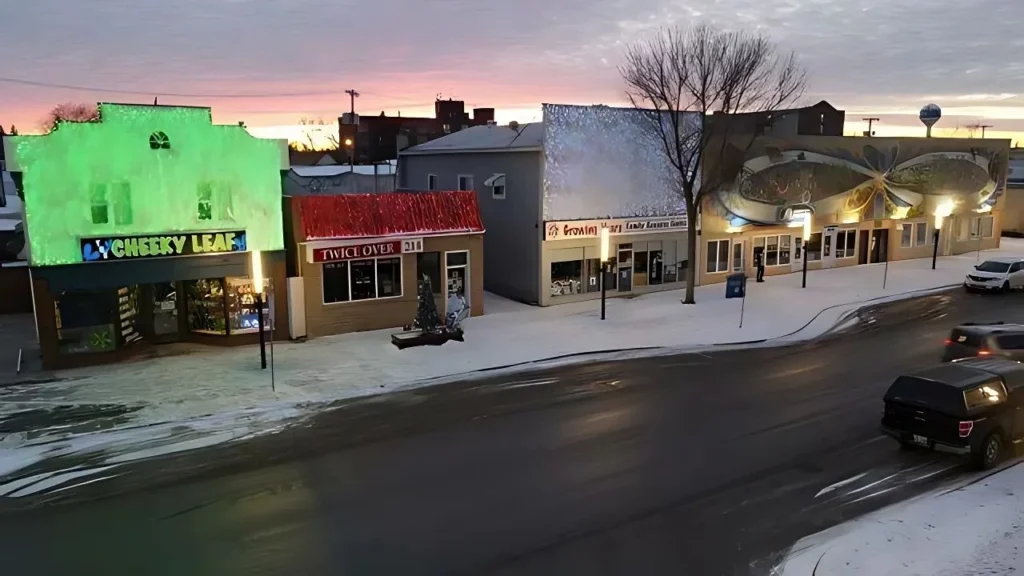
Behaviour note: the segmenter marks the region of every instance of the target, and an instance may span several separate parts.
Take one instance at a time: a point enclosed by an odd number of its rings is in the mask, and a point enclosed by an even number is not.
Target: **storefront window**
[[[72,354],[107,352],[117,348],[118,334],[114,321],[117,298],[114,290],[96,290],[96,291],[64,292],[55,300],[55,308],[59,350],[63,353]]]
[[[323,264],[322,277],[323,298],[325,304],[374,299],[398,297],[402,295],[402,258],[367,259]]]
[[[664,267],[662,247],[662,241],[648,242],[648,264],[649,284],[654,285],[659,285],[663,283],[664,275]]]
[[[323,300],[325,304],[344,302],[349,301],[349,285],[348,262],[343,261],[324,264],[322,273],[323,291]]]
[[[229,333],[234,334],[259,333],[259,310],[257,304],[257,296],[254,289],[254,284],[250,278],[226,278],[228,290],[227,295],[227,302],[230,322]],[[264,287],[263,304],[264,331],[272,330],[272,319],[270,303],[273,298],[269,285]]]
[[[665,263],[663,276],[665,283],[673,283],[682,278],[678,275],[678,265],[676,261],[677,247],[677,241],[664,241],[663,259]]]
[[[555,262],[551,263],[551,296],[562,296],[578,294],[582,293],[582,261],[570,261],[568,262]]]
[[[376,294],[375,269],[375,260],[354,260],[349,263],[351,293],[351,300],[355,301],[375,298]]]
[[[402,274],[401,265],[401,258],[395,258],[381,259],[377,260],[376,268],[377,272],[377,297],[381,298],[401,296],[402,292],[401,283]]]
[[[123,346],[132,344],[141,340],[139,321],[139,312],[140,290],[138,285],[119,288],[117,292],[118,301],[119,343]]]
[[[198,333],[225,335],[227,326],[225,304],[224,283],[223,279],[203,279],[201,280],[189,281],[185,283],[187,299],[188,319],[188,326],[190,331]]]
[[[806,256],[809,261],[817,261],[821,260],[822,233],[813,233],[809,239],[806,248]]]
[[[432,290],[434,294],[441,294],[443,288],[441,280],[441,273],[440,252],[423,252],[417,254],[417,286],[420,279],[426,276],[430,279]]]
[[[584,279],[585,285],[584,292],[600,292],[600,284],[601,264],[599,256],[598,258],[589,258],[584,261],[585,269],[585,275]]]

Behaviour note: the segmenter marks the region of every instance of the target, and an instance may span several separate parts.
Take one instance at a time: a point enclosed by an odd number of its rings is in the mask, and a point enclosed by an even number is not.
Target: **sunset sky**
[[[877,135],[924,135],[915,115],[923,103],[936,102],[945,112],[935,134],[968,136],[970,124],[992,124],[986,135],[1024,140],[1024,36],[1019,34],[1020,0],[980,0],[937,6],[923,0],[527,0],[512,2],[493,0],[334,0],[5,0],[1,2],[0,124],[36,132],[48,108],[60,102],[153,102],[212,106],[217,123],[244,121],[258,135],[300,138],[299,119],[312,117],[333,125],[350,104],[344,89],[353,88],[362,93],[355,106],[360,114],[432,115],[434,97],[462,99],[470,106],[498,108],[498,122],[540,120],[540,103],[624,104],[623,85],[616,69],[625,45],[665,25],[711,22],[722,27],[758,29],[798,54],[811,76],[804,104],[824,99],[847,111],[849,135],[865,129],[860,117],[880,116]],[[24,82],[114,90],[122,93],[31,85]]]

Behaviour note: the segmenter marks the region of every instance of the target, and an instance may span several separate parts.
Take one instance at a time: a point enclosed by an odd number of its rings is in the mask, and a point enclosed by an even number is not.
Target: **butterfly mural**
[[[993,206],[1005,189],[1009,152],[996,144],[951,150],[948,142],[929,148],[919,143],[904,144],[896,139],[881,143],[861,144],[867,139],[844,139],[858,143],[857,147],[836,146],[838,138],[821,138],[822,146],[813,146],[816,139],[807,139],[799,145],[769,140],[750,154],[717,195],[718,207],[724,218],[760,225],[781,225],[793,207],[809,207],[816,212],[856,214],[862,221],[876,217],[878,206],[884,207],[885,215],[901,211],[905,215],[922,211],[927,196],[956,196],[959,201],[980,209]]]

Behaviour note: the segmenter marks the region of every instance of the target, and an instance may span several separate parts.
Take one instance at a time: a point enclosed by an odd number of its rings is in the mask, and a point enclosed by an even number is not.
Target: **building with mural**
[[[476,190],[486,231],[484,284],[487,290],[514,299],[543,306],[601,298],[601,228],[610,229],[608,295],[624,296],[683,287],[687,265],[687,223],[685,206],[674,185],[674,171],[661,150],[661,142],[650,129],[650,111],[611,107],[544,104],[542,123],[476,126],[402,151],[399,160],[399,187],[410,190],[443,189]],[[700,130],[699,115],[690,114],[691,130]]]
[[[100,104],[98,122],[61,124],[49,134],[4,138],[8,168],[15,175],[24,204],[27,253],[32,279],[36,322],[44,367],[51,368],[113,361],[157,343],[186,341],[216,344],[243,344],[258,340],[256,298],[250,274],[254,254],[259,252],[270,298],[264,312],[270,317],[285,316],[281,177],[288,166],[286,141],[254,138],[239,125],[213,125],[210,108]]]
[[[1010,144],[1009,140],[983,139],[838,137],[824,136],[778,138],[739,136],[730,140],[720,163],[706,163],[701,176],[722,183],[719,192],[704,199],[702,208],[700,284],[724,281],[729,273],[744,271],[751,275],[754,250],[763,251],[767,276],[801,270],[805,256],[810,270],[932,256],[935,227],[939,228],[939,255],[949,255],[999,247]],[[805,229],[810,238],[805,247],[803,240]]]

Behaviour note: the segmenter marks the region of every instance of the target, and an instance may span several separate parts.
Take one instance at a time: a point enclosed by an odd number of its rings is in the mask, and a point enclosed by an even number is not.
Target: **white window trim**
[[[506,198],[506,175],[503,173],[496,173],[485,181],[483,185],[492,189],[492,199],[503,200]],[[498,192],[500,187],[500,195]]]
[[[730,273],[732,266],[732,250],[731,241],[728,237],[721,239],[717,239],[707,240],[706,252],[705,257],[708,263],[714,262],[715,267],[715,271],[707,271],[707,266],[705,269],[705,274],[717,274]],[[727,258],[723,269],[719,269],[718,265],[722,262],[718,256],[723,242],[726,247]],[[716,243],[716,257],[713,262],[710,257],[710,243]]]
[[[320,263],[321,287],[321,305],[328,306],[355,304],[399,299],[404,296],[405,286],[404,272],[405,262],[405,258],[404,254],[397,255],[400,262],[400,278],[401,290],[399,295],[393,296],[381,297],[377,296],[378,287],[377,278],[377,260],[387,260],[395,258],[397,256],[390,256],[374,258],[360,258],[343,261],[347,263],[346,270],[348,277],[348,300],[337,302],[326,302],[324,265],[329,264],[336,264],[340,262],[328,262]],[[350,263],[356,261],[365,261],[368,260],[374,260],[374,285],[375,297],[370,299],[352,300],[352,287],[351,268]]]
[[[792,255],[794,246],[793,234],[781,234],[771,234],[754,237],[751,246],[752,246],[752,250],[751,254],[753,255],[753,249],[757,239],[764,239],[764,263],[765,268],[770,268],[791,266],[793,261]],[[767,239],[773,237],[778,237],[778,253],[781,254],[783,252],[781,242],[781,237],[786,236],[790,237],[789,254],[790,252],[790,262],[784,263],[785,264],[779,263],[772,265],[767,264]],[[777,257],[777,261],[782,259]]]
[[[855,257],[857,252],[858,234],[858,229],[852,228],[845,228],[836,231],[836,246],[833,250],[834,254],[838,249],[838,239],[839,235],[844,234],[846,235],[846,242],[844,242],[844,257],[836,256],[835,259],[842,260],[850,259]],[[850,236],[852,236],[854,240],[854,249],[851,251],[848,247],[849,243],[848,241]]]
[[[442,279],[444,283],[444,289],[442,293],[445,303],[445,314],[447,314],[447,304],[449,296],[447,283],[448,279],[448,270],[457,269],[466,269],[465,278],[466,283],[465,290],[466,303],[471,309],[472,303],[472,297],[471,258],[471,254],[469,250],[454,250],[452,251],[444,251],[443,254],[444,259],[443,270],[444,275]],[[466,263],[457,265],[448,265],[447,263],[449,254],[456,254],[459,253],[466,253]]]
[[[746,254],[743,240],[733,240],[730,253],[730,266],[733,273],[737,273],[744,272],[746,268]],[[740,247],[740,266],[736,268],[735,258],[737,245]]]
[[[973,217],[970,221],[968,227],[968,240],[975,240],[980,239],[982,235],[981,230],[981,217]]]
[[[991,214],[986,216],[981,216],[978,218],[979,222],[978,229],[979,227],[979,234],[982,238],[987,239],[994,238],[994,218]],[[992,233],[986,236],[983,232],[984,228],[982,224],[986,219],[991,220],[992,224],[990,228]]]
[[[901,229],[899,230],[900,234],[900,248],[910,248],[914,247],[915,239],[915,231],[912,225],[908,225],[907,223],[902,223]],[[905,235],[907,238],[907,243],[902,242]]]
[[[427,174],[427,191],[433,191],[437,189],[437,184],[438,178],[436,174]]]
[[[475,188],[474,176],[473,174],[457,174],[457,189],[460,191],[471,191]],[[465,178],[467,182],[467,188],[462,188],[462,180]]]
[[[930,244],[929,235],[929,226],[927,222],[924,221],[920,222],[913,222],[913,247],[919,247],[926,246]],[[925,231],[924,241],[921,243],[918,242],[918,236],[917,232],[919,227],[924,229]]]

